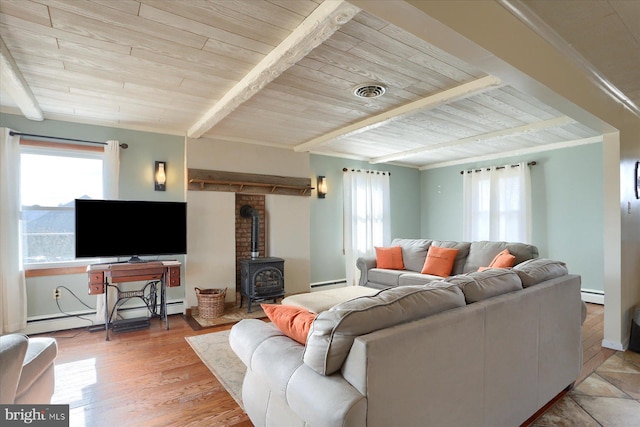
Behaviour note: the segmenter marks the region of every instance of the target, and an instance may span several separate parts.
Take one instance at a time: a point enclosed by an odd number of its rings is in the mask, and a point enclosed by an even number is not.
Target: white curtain
[[[103,195],[104,199],[113,200],[117,200],[119,195],[118,187],[119,185],[119,169],[120,165],[119,156],[120,152],[119,141],[110,140],[105,147],[103,166]]]
[[[103,198],[109,200],[117,200],[119,192],[118,190],[119,182],[119,151],[120,153],[119,141],[111,140],[105,145],[103,164]],[[97,295],[96,308],[96,322],[101,323],[105,322],[105,294]],[[115,319],[118,310],[114,308],[117,296],[115,291],[107,292],[109,309],[114,310],[112,319]]]
[[[6,128],[0,128],[0,284],[1,288],[0,297],[0,335],[20,330],[26,328],[27,308],[26,288],[24,271],[21,260],[20,225],[20,154],[19,137],[9,135],[10,130]]]
[[[374,171],[358,171],[346,170],[343,175],[344,209],[344,243],[347,286],[358,285],[359,275],[356,266],[356,261],[358,257],[375,255],[374,246],[388,246],[390,242],[390,220],[389,173]]]
[[[497,241],[512,241],[530,243],[531,235],[531,195],[530,170],[526,163],[466,171],[463,178],[463,195],[464,199],[463,214],[463,238],[468,241],[486,240]]]

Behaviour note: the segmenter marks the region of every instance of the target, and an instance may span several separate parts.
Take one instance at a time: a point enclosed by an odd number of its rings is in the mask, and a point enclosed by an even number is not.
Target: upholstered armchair
[[[52,338],[30,338],[23,334],[16,333],[0,336],[0,404],[49,404],[55,388],[54,361],[57,355],[57,341]]]

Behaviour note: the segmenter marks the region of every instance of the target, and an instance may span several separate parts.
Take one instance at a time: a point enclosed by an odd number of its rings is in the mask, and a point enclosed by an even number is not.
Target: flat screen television
[[[152,256],[186,254],[187,250],[187,207],[185,202],[129,201],[113,200],[75,199],[75,258],[118,257],[131,257],[128,262],[142,262],[141,256]]]

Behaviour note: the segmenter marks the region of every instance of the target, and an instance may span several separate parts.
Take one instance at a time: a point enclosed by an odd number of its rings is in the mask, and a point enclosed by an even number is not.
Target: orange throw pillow
[[[439,247],[431,245],[429,248],[426,259],[421,272],[423,274],[429,274],[444,277],[448,277],[451,273],[456,256],[458,252],[458,249]]]
[[[478,271],[483,271],[487,269],[494,268],[508,268],[512,267],[515,263],[515,259],[516,257],[509,252],[507,248],[496,255],[488,267],[480,267]]]
[[[301,344],[305,345],[310,328],[317,314],[309,312],[307,309],[295,306],[270,304],[260,304],[267,316],[277,328],[281,330],[285,335]]]
[[[396,246],[387,248],[381,247],[375,247],[377,268],[391,269],[398,270],[404,270],[405,268],[403,263],[402,250],[400,246]]]

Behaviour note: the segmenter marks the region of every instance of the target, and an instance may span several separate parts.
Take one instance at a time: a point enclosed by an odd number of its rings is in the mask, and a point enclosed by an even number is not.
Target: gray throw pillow
[[[406,270],[420,272],[422,268],[426,258],[428,250],[432,243],[432,240],[424,239],[409,239],[397,238],[392,241],[392,246],[400,246],[402,249],[403,262]]]
[[[460,287],[468,304],[479,301],[506,293],[522,289],[522,283],[518,275],[510,269],[503,269],[494,268],[479,272],[472,272],[467,274],[455,276],[445,279],[446,282],[455,284]]]
[[[568,270],[564,262],[557,261],[541,258],[536,258],[521,263],[515,266],[513,269],[519,276],[522,282],[524,288],[540,283],[544,281],[563,276],[568,274]]]

